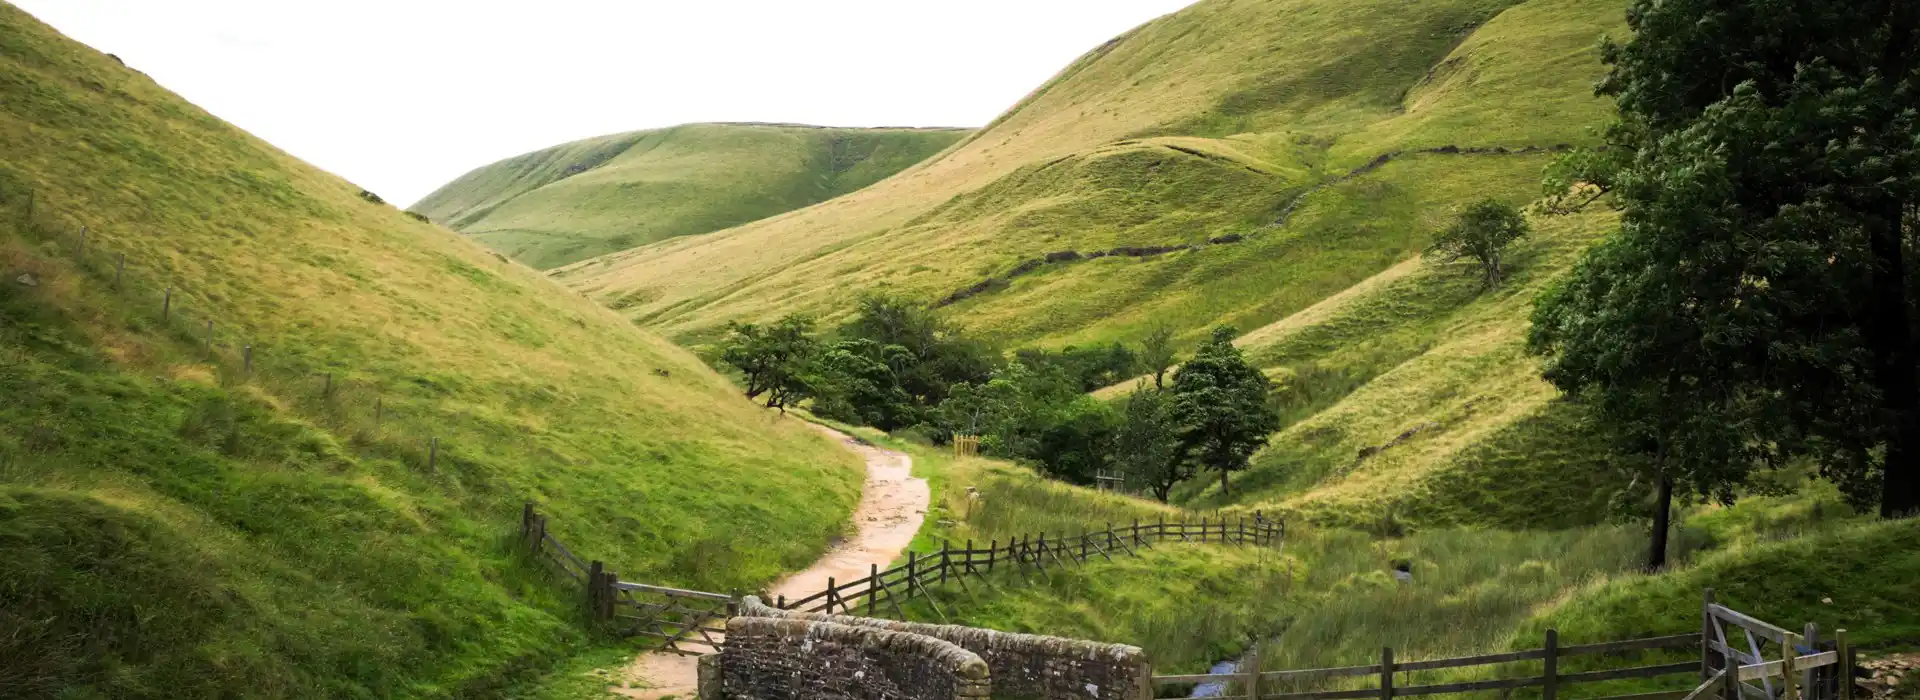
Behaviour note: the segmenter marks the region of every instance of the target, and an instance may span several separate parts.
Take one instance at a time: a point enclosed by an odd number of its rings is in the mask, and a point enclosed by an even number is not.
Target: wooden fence
[[[963,435],[956,435],[952,438],[955,457],[965,457],[978,456],[980,452],[980,440],[979,436]]]
[[[1711,588],[1703,612],[1703,633],[1565,646],[1560,646],[1557,630],[1548,629],[1543,648],[1474,656],[1397,662],[1391,647],[1382,648],[1379,663],[1372,665],[1263,672],[1256,653],[1243,660],[1240,672],[1221,674],[1155,675],[1155,687],[1184,690],[1197,684],[1215,684],[1235,692],[1207,696],[1227,700],[1346,700],[1492,692],[1505,699],[1518,689],[1538,689],[1541,700],[1555,700],[1567,686],[1603,681],[1692,675],[1703,682],[1693,688],[1610,696],[1600,700],[1852,700],[1852,669],[1856,666],[1843,629],[1832,642],[1805,647],[1801,642],[1817,638],[1811,623],[1801,636],[1714,603]],[[1396,674],[1533,661],[1541,662],[1541,675],[1414,685],[1396,684]],[[1677,649],[1700,650],[1702,659],[1561,674],[1558,662],[1567,658]],[[1738,651],[1725,643],[1727,624],[1748,632],[1749,651]],[[1369,687],[1330,688],[1344,678],[1377,678]],[[1775,641],[1779,659],[1764,660],[1758,639]],[[1739,661],[1737,668],[1726,664],[1727,658]]]
[[[1066,537],[1044,533],[976,547],[973,541],[958,549],[944,543],[937,554],[910,553],[905,564],[884,570],[872,565],[868,576],[843,583],[829,577],[825,590],[797,599],[776,598],[775,605],[782,609],[905,619],[903,603],[925,595],[930,588],[956,584],[965,589],[965,578],[985,576],[998,570],[1039,571],[1134,553],[1166,541],[1280,547],[1284,540],[1284,524],[1256,514],[1253,518],[1203,519],[1199,522],[1135,522],[1123,527],[1109,524],[1102,530]],[[547,520],[529,502],[523,510],[522,536],[533,555],[553,564],[586,587],[588,605],[595,621],[616,623],[624,633],[663,639],[665,650],[698,655],[721,645],[713,621],[736,610],[741,595],[682,590],[621,581],[599,561],[586,561],[575,555],[547,531]]]

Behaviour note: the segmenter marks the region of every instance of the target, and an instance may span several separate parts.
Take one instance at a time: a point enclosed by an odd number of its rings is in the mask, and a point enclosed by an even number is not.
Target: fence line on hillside
[[[920,597],[942,618],[946,615],[928,594],[933,589],[955,584],[966,590],[966,577],[984,577],[998,571],[1037,572],[1118,556],[1133,556],[1162,542],[1214,543],[1282,548],[1284,544],[1284,523],[1256,514],[1251,518],[1204,518],[1199,522],[1135,521],[1125,527],[1108,524],[1101,530],[1050,538],[1047,532],[1000,541],[996,539],[979,548],[971,540],[959,549],[944,541],[939,552],[924,555],[909,551],[906,563],[884,570],[872,564],[868,576],[842,583],[830,577],[824,590],[797,599],[775,598],[774,607],[787,610],[906,619],[903,604]],[[627,634],[665,639],[664,650],[688,655],[706,652],[681,646],[691,641],[716,650],[720,646],[712,621],[737,610],[740,592],[725,594],[677,589],[622,581],[600,561],[583,561],[547,530],[547,519],[529,503],[523,510],[522,537],[532,554],[556,566],[584,586],[589,610],[596,621],[625,623]]]
[[[1414,661],[1396,661],[1392,647],[1382,647],[1379,663],[1359,666],[1273,671],[1262,670],[1257,651],[1245,658],[1239,671],[1221,674],[1155,675],[1155,688],[1216,684],[1224,692],[1207,696],[1224,700],[1359,700],[1498,691],[1503,698],[1520,689],[1538,689],[1541,700],[1556,700],[1563,687],[1603,681],[1693,675],[1699,684],[1693,687],[1604,697],[1596,700],[1853,700],[1853,678],[1857,660],[1843,628],[1830,641],[1820,642],[1817,626],[1809,622],[1799,635],[1716,603],[1712,589],[1705,590],[1702,632],[1561,647],[1556,629],[1545,630],[1545,647],[1483,655]],[[1490,666],[1531,661],[1541,661],[1541,675],[1410,685],[1397,683],[1396,674],[1404,674],[1409,683],[1413,672]],[[1699,650],[1699,659],[1569,673],[1559,672],[1560,659],[1679,649]],[[1320,681],[1375,677],[1374,687],[1300,689]],[[1747,652],[1726,643],[1728,625],[1746,633]],[[1761,646],[1772,641],[1775,660],[1767,660]],[[1293,686],[1287,693],[1270,691],[1281,682]]]
[[[156,330],[187,347],[196,348],[198,357],[215,368],[223,382],[280,384],[278,395],[296,400],[317,400],[323,403],[315,412],[335,429],[350,429],[356,421],[364,428],[351,436],[371,442],[383,439],[395,408],[380,391],[358,391],[344,376],[345,370],[300,361],[297,353],[289,353],[285,365],[276,366],[270,353],[236,323],[216,318],[213,313],[195,314],[189,286],[165,283],[166,266],[149,264],[138,255],[108,250],[109,245],[86,226],[68,221],[35,190],[28,189],[19,223],[28,239],[51,245],[71,259],[76,278],[100,280],[111,293],[128,301],[128,310],[157,325]],[[412,454],[429,473],[437,470],[446,446],[437,435],[401,449]],[[19,277],[0,280],[0,284],[36,287],[53,281],[36,279],[29,270]],[[164,279],[157,286],[141,279],[149,275]],[[352,416],[354,403],[360,403],[361,415]]]

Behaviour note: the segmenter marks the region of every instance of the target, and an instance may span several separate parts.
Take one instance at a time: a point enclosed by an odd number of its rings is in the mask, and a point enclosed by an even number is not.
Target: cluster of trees
[[[1102,470],[1121,471],[1166,501],[1173,486],[1205,470],[1218,471],[1223,488],[1230,488],[1228,473],[1242,469],[1279,423],[1269,381],[1230,343],[1236,332],[1224,327],[1168,380],[1176,359],[1171,331],[1157,329],[1136,348],[1120,344],[1058,350],[1024,349],[1009,358],[910,302],[881,296],[863,298],[856,319],[826,335],[807,316],[791,316],[769,324],[733,324],[721,346],[721,360],[742,372],[746,395],[782,409],[805,402],[816,415],[890,430],[916,427],[941,442],[956,434],[977,435],[988,453],[1029,462],[1062,480],[1091,485]],[[1094,397],[1087,392],[1151,374],[1121,407]]]
[[[1619,119],[1608,131],[1608,147],[1563,158],[1546,182],[1552,209],[1575,209],[1608,194],[1622,212],[1621,230],[1587,254],[1571,276],[1538,300],[1529,344],[1546,358],[1545,377],[1600,416],[1625,450],[1644,455],[1658,490],[1649,567],[1664,566],[1669,503],[1676,497],[1729,500],[1763,470],[1794,461],[1815,464],[1857,503],[1892,518],[1920,511],[1920,350],[1916,350],[1915,226],[1920,187],[1920,4],[1896,0],[1837,3],[1765,3],[1752,0],[1634,0],[1628,15],[1634,39],[1605,49],[1611,72],[1599,89],[1618,103]]]

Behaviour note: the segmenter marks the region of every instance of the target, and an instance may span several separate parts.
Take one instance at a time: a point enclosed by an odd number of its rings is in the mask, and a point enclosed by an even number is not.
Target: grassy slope
[[[970,133],[960,129],[839,129],[788,125],[693,124],[684,126],[599,137],[537,151],[476,169],[424,198],[412,209],[475,237],[478,241],[536,268],[545,269],[663,239],[715,231],[811,205],[863,188],[942,151]]]
[[[812,559],[843,526],[859,485],[859,461],[795,421],[781,421],[751,406],[692,356],[450,233],[356,198],[357,189],[217,120],[107,57],[69,41],[8,4],[0,5],[0,262],[0,552],[0,629],[0,695],[83,697],[396,697],[494,694],[585,645],[571,589],[519,562],[507,544],[523,500],[540,501],[565,542],[632,578],[714,588],[751,587]],[[86,262],[76,265],[67,235],[88,226]],[[115,255],[127,255],[124,290],[111,291]],[[256,372],[239,374],[240,345],[252,345]],[[214,362],[201,349],[206,319],[214,319]],[[159,320],[162,288],[172,288],[171,322]],[[435,470],[426,469],[428,438],[441,440]],[[320,396],[321,373],[333,375],[334,395]],[[373,424],[372,397],[381,396],[382,422]]]
[[[1299,217],[1276,229],[1265,228],[1295,196],[1390,151],[1437,146],[1546,146],[1590,140],[1585,129],[1605,119],[1606,102],[1590,97],[1599,70],[1594,39],[1621,24],[1621,7],[1564,0],[1455,0],[1417,4],[1315,0],[1208,0],[1130,32],[1078,61],[1011,111],[952,151],[855,195],[756,224],[585,261],[558,273],[573,287],[603,300],[638,299],[627,310],[638,319],[684,341],[701,342],[727,321],[805,310],[832,316],[860,291],[887,287],[931,301],[1045,252],[1197,242],[1227,234],[1249,235],[1251,241],[1147,260],[1117,259],[1054,267],[951,309],[968,326],[1020,343],[1054,344],[1140,337],[1154,324],[1171,323],[1190,341],[1221,320],[1251,327],[1274,321],[1384,269],[1416,251],[1464,195],[1531,196],[1543,158],[1519,156],[1434,156],[1430,164],[1411,163],[1399,181],[1364,178],[1317,220]]]

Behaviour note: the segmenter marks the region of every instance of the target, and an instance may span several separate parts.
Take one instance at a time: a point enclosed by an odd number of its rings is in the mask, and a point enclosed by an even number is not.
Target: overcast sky
[[[1135,26],[1189,4],[1190,0],[674,0],[333,0],[326,2],[255,0],[10,0],[75,39],[117,55],[191,101],[294,154],[400,203],[410,203],[468,170],[509,156],[589,136],[700,121],[780,121],[842,126],[976,126],[984,124],[1085,51]]]

